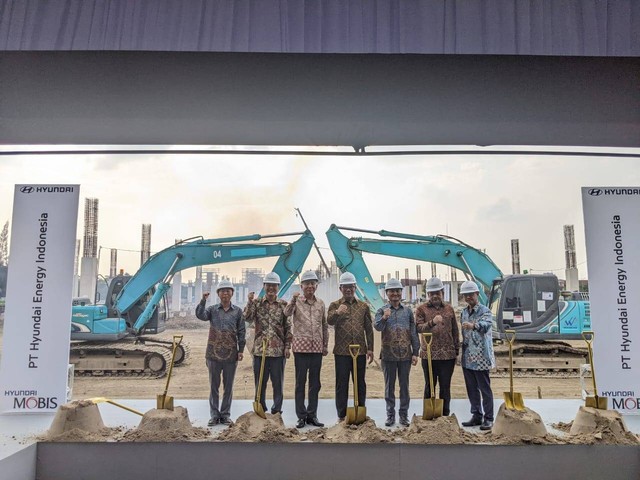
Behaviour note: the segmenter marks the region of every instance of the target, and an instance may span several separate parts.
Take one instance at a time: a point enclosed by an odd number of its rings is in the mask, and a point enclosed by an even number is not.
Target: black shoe
[[[466,427],[470,427],[482,425],[482,417],[474,416],[468,421],[464,422],[462,422],[462,426]]]
[[[487,431],[492,429],[493,425],[493,421],[489,420],[485,420],[480,427],[480,430]]]
[[[216,425],[219,421],[219,419],[217,418],[212,418],[208,421],[207,425],[209,426],[213,426]]]
[[[274,415],[278,413],[282,414],[282,411],[273,410],[272,409],[271,414]]]
[[[339,417],[338,420],[339,423],[344,422],[345,422],[345,417]]]
[[[300,429],[304,427],[306,423],[306,420],[303,418],[299,418],[296,424],[296,428]]]
[[[407,416],[400,416],[400,418],[399,422],[402,426],[406,426],[405,427],[410,425],[410,422]]]
[[[232,423],[231,419],[228,417],[221,417],[219,421],[220,424],[225,425],[231,425]]]
[[[321,423],[315,416],[313,417],[307,417],[306,422],[308,424],[317,427],[324,427],[324,423]]]
[[[393,416],[387,416],[387,418],[385,422],[385,426],[389,427],[394,425],[395,423],[395,417]]]

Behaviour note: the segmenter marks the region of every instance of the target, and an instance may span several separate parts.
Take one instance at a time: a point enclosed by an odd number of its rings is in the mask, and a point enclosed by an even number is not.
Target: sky
[[[520,240],[521,268],[536,272],[552,271],[564,279],[564,252],[563,225],[575,225],[577,259],[580,278],[588,278],[581,199],[582,186],[640,186],[640,164],[636,158],[518,155],[442,155],[362,157],[228,154],[222,155],[176,154],[115,155],[106,153],[98,155],[0,155],[0,224],[11,220],[14,184],[81,184],[77,237],[82,238],[84,198],[99,198],[98,244],[101,248],[100,274],[109,274],[109,248],[119,248],[118,266],[131,274],[138,269],[142,223],[152,224],[152,253],[168,247],[176,240],[199,236],[206,238],[303,231],[304,227],[294,208],[300,208],[327,262],[333,259],[325,234],[331,224],[375,230],[388,230],[425,235],[447,234],[485,251],[505,274],[511,273],[510,239]],[[374,279],[409,268],[411,278],[415,276],[417,261],[366,254],[366,259]],[[268,272],[276,259],[219,265],[222,273],[239,280],[242,267],[259,267]],[[305,267],[316,268],[320,259],[313,251]],[[438,265],[438,276],[449,279],[449,269]],[[424,263],[422,278],[430,276],[430,266]],[[184,271],[183,279],[193,279],[194,271]],[[624,150],[640,155],[640,151]]]

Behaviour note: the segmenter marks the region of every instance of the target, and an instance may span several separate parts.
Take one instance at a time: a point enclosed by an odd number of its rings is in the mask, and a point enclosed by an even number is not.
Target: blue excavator
[[[386,303],[381,297],[378,285],[374,281],[363,258],[363,253],[367,253],[411,259],[447,265],[461,271],[480,286],[480,301],[492,310],[494,318],[494,339],[499,342],[505,338],[505,330],[515,329],[518,342],[515,347],[516,357],[522,370],[537,373],[575,373],[583,361],[585,350],[566,343],[565,340],[582,340],[582,332],[591,329],[589,302],[578,292],[571,292],[563,295],[560,291],[557,276],[550,274],[505,275],[485,253],[457,239],[445,235],[425,236],[381,230],[377,231],[332,225],[326,233],[332,252],[341,271],[350,271],[357,279],[359,297],[368,302],[374,311]],[[376,235],[381,238],[346,237],[342,230]],[[495,351],[498,357],[502,355],[502,349],[498,346]],[[545,362],[541,360],[547,354],[554,358]]]
[[[169,289],[174,275],[181,270],[198,266],[274,257],[278,257],[273,269],[280,277],[282,282],[278,297],[284,295],[300,273],[314,243],[314,236],[308,230],[303,232],[263,235],[252,235],[211,239],[197,237],[177,243],[151,256],[134,275],[118,275],[111,280],[104,305],[87,305],[85,301],[75,298],[72,311],[70,363],[74,364],[74,370],[80,375],[106,375],[162,377],[165,373],[170,361],[171,342],[154,339],[153,335],[164,332],[167,313],[165,294]],[[175,365],[179,365],[185,361],[188,355],[188,347],[181,344],[176,354]],[[266,239],[299,236],[294,242],[259,242]]]

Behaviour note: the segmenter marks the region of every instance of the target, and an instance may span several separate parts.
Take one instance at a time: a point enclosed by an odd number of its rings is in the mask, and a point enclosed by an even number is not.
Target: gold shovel
[[[354,395],[354,406],[347,408],[346,424],[354,424],[356,425],[364,423],[366,419],[366,407],[359,406],[358,399],[357,363],[357,358],[360,351],[360,345],[356,344],[349,345],[349,352],[353,360],[353,373]]]
[[[427,347],[427,355],[430,385],[430,398],[425,398],[423,401],[423,419],[428,420],[443,416],[444,400],[435,397],[435,392],[432,368],[431,347],[432,337],[432,333],[422,333],[425,342]]]
[[[263,407],[261,403],[261,392],[263,380],[263,377],[266,359],[266,355],[267,339],[263,337],[262,348],[262,356],[258,383],[256,387],[255,401],[253,403],[253,409],[256,414],[261,418],[266,419],[266,415]]]
[[[587,344],[591,371],[592,375],[594,396],[586,396],[585,406],[603,410],[607,410],[608,406],[608,399],[605,397],[599,397],[596,383],[595,368],[594,370],[592,345],[594,338],[594,331],[586,331],[581,334]]]
[[[172,354],[171,361],[167,377],[167,381],[165,386],[164,393],[160,395],[157,395],[157,409],[165,409],[173,411],[174,409],[174,398],[167,395],[168,390],[172,373],[176,352],[183,338],[183,335],[174,335],[173,337]]]
[[[505,330],[505,336],[509,343],[510,381],[510,392],[503,392],[505,404],[507,409],[512,410],[525,411],[525,407],[522,394],[518,392],[514,392],[513,383],[513,345],[516,334],[516,330]]]
[[[115,406],[123,409],[140,416],[144,416],[144,414],[136,410],[118,403],[112,400],[108,399],[104,397],[94,397],[96,398],[92,398],[89,400],[95,404],[102,403],[108,403]]]

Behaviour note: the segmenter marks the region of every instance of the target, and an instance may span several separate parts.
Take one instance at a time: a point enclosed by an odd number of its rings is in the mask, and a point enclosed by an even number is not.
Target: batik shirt
[[[382,340],[382,346],[380,356],[381,359],[387,361],[406,361],[411,360],[412,356],[418,356],[419,344],[413,313],[410,309],[400,305],[396,308],[387,303],[375,313],[375,329],[381,332]],[[383,320],[384,310],[390,308],[391,314],[387,320]]]
[[[274,302],[269,302],[265,297],[261,299],[255,299],[247,304],[244,313],[246,322],[255,325],[254,345],[251,353],[256,356],[262,356],[262,349],[263,339],[267,339],[266,357],[283,357],[286,351],[291,349],[292,336],[291,319],[285,315],[284,311],[288,303],[283,300],[279,299]]]
[[[349,348],[349,344],[356,344],[360,345],[360,350],[359,355],[363,355],[374,349],[373,329],[370,311],[367,304],[356,299],[348,302],[343,298],[331,303],[328,309],[327,318],[328,324],[335,327],[335,343],[333,351],[334,355],[350,355]],[[348,311],[344,314],[338,314],[337,310],[343,303],[348,307]]]
[[[229,309],[225,310],[221,303],[210,306],[205,308],[206,300],[201,300],[196,309],[196,317],[201,320],[210,322],[209,334],[205,356],[208,359],[223,362],[233,362],[237,361],[238,353],[243,351],[246,343],[245,336],[245,323],[243,314],[241,309],[234,305],[230,305]]]
[[[292,299],[285,309],[285,314],[292,317],[293,338],[292,345],[292,351],[296,353],[323,353],[327,351],[328,345],[328,326],[325,311],[325,305],[323,301],[314,296],[310,301],[300,294],[295,301]]]
[[[416,326],[421,343],[420,357],[427,360],[427,355],[426,344],[421,333],[432,333],[431,354],[433,360],[451,360],[457,357],[460,347],[459,329],[454,310],[449,304],[443,304],[437,308],[430,301],[419,306],[416,311]],[[442,316],[443,322],[437,325],[432,320],[438,315]]]
[[[461,323],[467,322],[474,323],[474,328],[471,330],[462,329],[463,345],[462,362],[462,367],[471,370],[489,370],[495,367],[492,339],[492,313],[485,305],[477,304],[470,313],[468,308],[464,309],[461,314]]]

